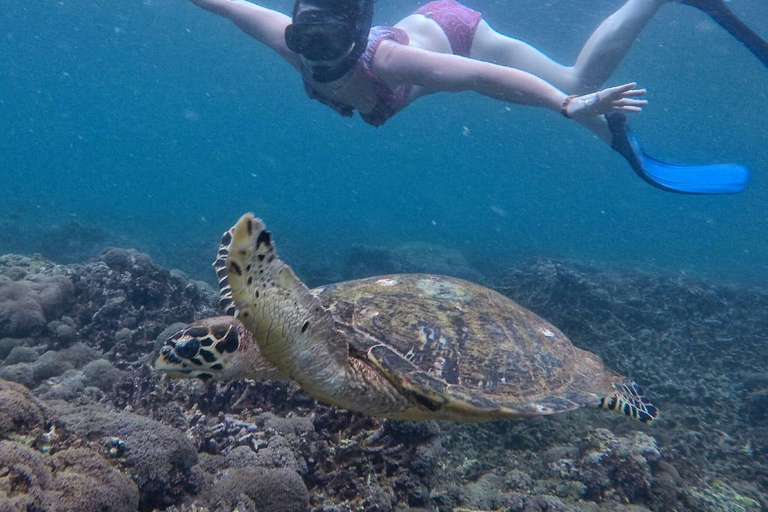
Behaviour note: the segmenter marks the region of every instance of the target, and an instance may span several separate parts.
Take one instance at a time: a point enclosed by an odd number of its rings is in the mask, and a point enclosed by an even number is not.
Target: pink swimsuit
[[[477,27],[482,18],[481,14],[453,0],[438,0],[429,3],[416,10],[414,14],[421,14],[435,21],[443,30],[450,42],[453,54],[468,57]]]
[[[375,126],[380,126],[406,105],[412,86],[408,84],[401,85],[394,92],[379,78],[372,71],[373,58],[383,40],[392,40],[400,44],[407,45],[409,41],[408,35],[402,30],[394,27],[376,26],[371,29],[366,50],[358,62],[362,69],[364,75],[377,95],[376,103],[373,110],[366,114],[360,114],[365,123]],[[438,0],[421,6],[414,14],[423,14],[438,23],[445,33],[451,45],[453,54],[468,57],[476,29],[481,19],[481,14],[453,0]],[[347,105],[330,101],[316,94],[309,83],[305,78],[304,83],[306,92],[310,98],[315,99],[332,108],[344,117],[352,117],[354,109]]]

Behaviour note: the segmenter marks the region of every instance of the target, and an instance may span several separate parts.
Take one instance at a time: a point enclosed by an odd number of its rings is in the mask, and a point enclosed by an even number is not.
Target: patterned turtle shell
[[[460,279],[432,275],[406,274],[376,277],[334,284],[313,290],[326,308],[333,312],[337,328],[347,331],[352,355],[367,359],[381,370],[391,382],[429,409],[436,410],[448,404],[489,417],[528,416],[556,413],[583,407],[626,408],[625,414],[647,421],[642,410],[631,404],[608,403],[603,400],[618,390],[629,396],[643,397],[639,387],[605,367],[597,356],[574,346],[562,332],[535,314],[495,291]]]

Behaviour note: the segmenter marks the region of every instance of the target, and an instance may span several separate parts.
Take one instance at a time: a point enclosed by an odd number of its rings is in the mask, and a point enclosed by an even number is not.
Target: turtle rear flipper
[[[632,382],[628,384],[620,383],[614,383],[616,391],[609,395],[600,399],[599,408],[610,410],[638,420],[644,423],[650,423],[658,417],[658,410],[649,400],[644,394],[642,388],[637,384]]]

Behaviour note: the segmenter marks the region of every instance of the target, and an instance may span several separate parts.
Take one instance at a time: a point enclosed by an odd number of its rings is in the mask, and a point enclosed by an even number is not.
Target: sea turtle
[[[333,284],[309,290],[277,255],[272,237],[262,221],[247,213],[223,237],[215,266],[220,283],[222,305],[232,316],[213,317],[192,324],[169,338],[155,361],[155,369],[177,376],[226,379],[291,379],[316,399],[335,406],[386,418],[414,420],[488,421],[546,415],[585,407],[611,410],[647,423],[658,415],[637,384],[606,368],[597,356],[574,346],[560,330],[525,308],[493,290],[456,278],[422,274],[387,275]]]

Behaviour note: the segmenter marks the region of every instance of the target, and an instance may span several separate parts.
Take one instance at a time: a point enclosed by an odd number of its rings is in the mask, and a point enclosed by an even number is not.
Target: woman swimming
[[[476,11],[453,0],[438,0],[424,5],[391,27],[372,27],[373,0],[296,0],[291,16],[242,0],[189,0],[200,7],[230,19],[239,28],[286,59],[301,74],[307,93],[347,117],[357,110],[365,122],[378,127],[419,97],[438,92],[474,91],[500,101],[547,108],[581,123],[627,158],[639,175],[658,187],[680,192],[707,193],[735,192],[744,188],[749,170],[739,165],[679,166],[647,157],[626,124],[624,114],[638,112],[648,103],[643,98],[646,91],[631,83],[600,90],[644,27],[663,4],[673,0],[630,0],[602,23],[587,41],[573,66],[560,65],[527,43],[498,33]],[[766,64],[768,45],[753,33],[734,33],[746,27],[718,0],[684,0],[709,13],[750,48]]]

